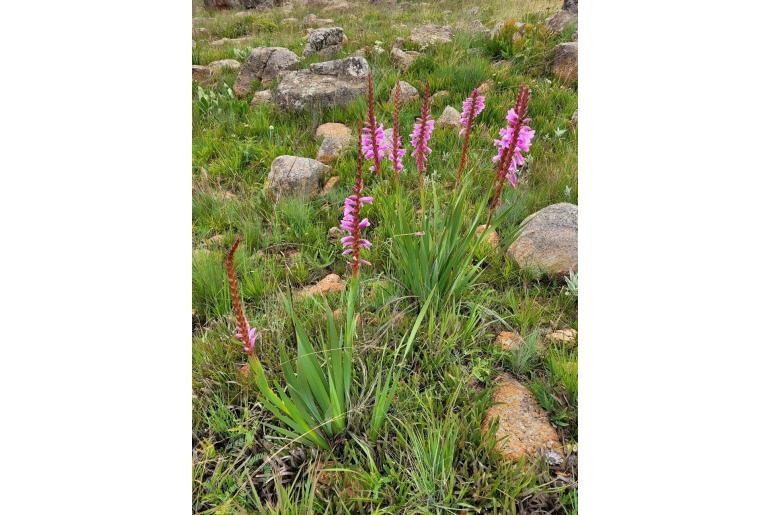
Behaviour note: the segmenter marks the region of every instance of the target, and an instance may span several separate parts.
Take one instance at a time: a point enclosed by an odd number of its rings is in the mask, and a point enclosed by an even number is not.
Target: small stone
[[[445,90],[441,90],[433,94],[430,98],[430,102],[431,104],[436,103],[441,100],[450,96],[449,92]]]
[[[246,45],[254,39],[254,35],[248,35],[241,37],[232,39],[230,38],[222,38],[214,41],[209,44],[214,47],[219,47],[227,45]]]
[[[486,243],[496,250],[499,249],[499,237],[496,231],[492,230],[486,237]],[[478,226],[475,232],[476,236],[480,237],[486,230],[488,226],[485,224],[483,224]]]
[[[548,450],[545,454],[546,461],[550,467],[560,467],[564,463],[564,459],[562,455],[552,450]]]
[[[207,39],[211,36],[209,29],[201,27],[193,27],[192,32],[192,38],[195,39]]]
[[[477,88],[480,94],[484,94],[485,95],[489,93],[494,87],[494,82],[491,80],[485,80]]]
[[[528,389],[507,373],[497,378],[492,398],[493,406],[489,408],[482,424],[482,431],[488,431],[495,418],[499,420],[498,427],[495,436],[496,442],[495,447],[507,460],[516,461],[525,457],[534,458],[542,453],[552,452],[563,459],[563,449],[556,431],[549,421],[548,415]]]
[[[272,102],[272,90],[260,90],[255,93],[250,103],[250,107],[253,108],[259,105],[263,105],[268,104]]]
[[[550,341],[556,343],[570,343],[574,341],[577,336],[577,332],[571,328],[561,329],[552,332],[546,335],[545,338]]]
[[[196,65],[192,65],[192,80],[199,82],[203,82],[211,78],[211,70],[206,66]]]
[[[410,34],[410,40],[416,44],[423,48],[440,43],[450,43],[453,37],[451,27],[447,26],[440,26],[433,24],[428,24],[423,26],[415,27]]]
[[[461,113],[451,106],[446,106],[443,112],[437,121],[438,127],[448,127],[459,128],[461,124]],[[482,226],[485,228],[487,226]]]
[[[347,234],[344,230],[337,226],[329,228],[327,235],[330,242],[339,242],[339,240]]]
[[[314,28],[323,26],[334,25],[334,20],[332,19],[320,18],[314,14],[309,14],[304,17],[303,22],[303,26],[307,28]]]
[[[237,71],[242,67],[240,62],[234,59],[225,59],[223,60],[219,60],[209,63],[208,67],[214,75],[220,74],[223,69],[228,68]]]
[[[572,82],[578,79],[578,42],[559,43],[554,49],[553,61],[551,69],[554,75],[565,82]]]
[[[372,53],[373,53],[376,55],[382,55],[384,52],[385,54],[385,49],[378,45],[375,45],[372,49]]]
[[[390,61],[402,71],[406,71],[422,54],[416,51],[405,51],[395,46],[390,51]]]
[[[546,274],[553,278],[562,277],[568,275],[570,271],[578,273],[578,209],[576,205],[568,203],[559,203],[548,206],[525,218],[521,225],[521,232],[517,239],[512,243],[507,252],[508,257],[515,260],[520,267],[532,269]]]
[[[404,44],[405,42],[403,37],[396,37],[393,44],[393,48],[395,48],[403,50],[404,48]]]
[[[322,191],[322,195],[326,195],[327,194],[336,186],[340,179],[338,176],[331,176],[324,186]]]
[[[348,127],[341,123],[330,122],[319,125],[316,131],[315,136],[317,140],[322,140],[328,137],[348,138],[352,137],[352,130]]]
[[[502,331],[496,338],[495,342],[502,350],[506,351],[519,350],[524,343],[523,339],[519,333],[515,331]]]
[[[283,155],[275,158],[272,162],[266,185],[269,192],[276,198],[287,196],[311,197],[319,193],[321,177],[330,168],[317,160],[296,156]]]
[[[320,28],[312,30],[309,35],[303,53],[305,57],[317,52],[321,52],[328,56],[341,50],[344,37],[343,29],[339,27],[331,28]]]
[[[578,125],[578,111],[577,108],[571,117],[571,124],[575,126],[576,128]]]
[[[330,274],[314,285],[307,286],[298,292],[298,296],[303,297],[314,295],[325,295],[330,292],[339,292],[344,290],[345,286],[345,282],[341,280],[340,276],[336,274]]]
[[[402,104],[403,104],[419,99],[420,96],[418,91],[415,87],[408,83],[404,81],[399,81],[400,89],[400,100]],[[393,102],[396,90],[395,85],[391,91],[390,98],[390,102]]]

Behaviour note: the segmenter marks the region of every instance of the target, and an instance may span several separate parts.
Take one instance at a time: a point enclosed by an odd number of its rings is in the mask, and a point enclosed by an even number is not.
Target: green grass
[[[523,81],[532,87],[529,115],[536,134],[524,176],[516,190],[505,188],[499,226],[500,250],[479,246],[469,263],[481,263],[480,273],[469,286],[418,323],[410,354],[393,387],[394,396],[379,431],[369,431],[373,412],[390,366],[403,360],[396,350],[411,331],[420,310],[392,247],[393,230],[384,223],[387,205],[421,206],[413,161],[407,153],[400,195],[390,181],[366,176],[366,189],[376,199],[366,212],[373,225],[366,232],[374,246],[366,256],[373,264],[362,271],[359,317],[352,358],[353,373],[347,426],[326,448],[287,443],[272,427],[281,424],[264,406],[255,383],[244,380],[237,369],[246,361],[240,344],[231,337],[235,331],[224,267],[225,252],[238,234],[244,240],[234,258],[248,321],[261,332],[256,348],[270,384],[281,378],[281,354],[297,358],[292,319],[282,301],[284,295],[333,273],[347,279],[349,272],[338,241],[328,239],[328,229],[338,225],[343,201],[353,186],[356,155],[351,151],[331,166],[341,180],[330,194],[309,200],[287,199],[274,203],[263,190],[272,159],[283,154],[315,157],[319,144],[313,135],[319,123],[340,122],[352,127],[365,116],[365,100],[316,112],[289,114],[265,105],[249,108],[250,98],[238,99],[229,94],[237,73],[226,71],[209,85],[192,84],[192,221],[193,383],[192,507],[194,513],[519,513],[543,499],[559,513],[577,513],[577,488],[554,485],[553,474],[544,463],[509,463],[495,451],[493,437],[480,431],[496,375],[506,371],[528,386],[549,415],[566,445],[577,443],[577,346],[544,342],[544,335],[556,328],[577,327],[577,297],[566,294],[566,282],[537,279],[504,257],[522,219],[549,204],[566,201],[577,203],[577,129],[568,123],[577,106],[577,85],[563,84],[547,72],[549,49],[572,36],[570,30],[558,37],[546,34],[538,24],[562,4],[557,0],[466,2],[455,0],[403,8],[351,1],[351,9],[323,11],[321,7],[298,6],[288,13],[279,8],[243,16],[225,12],[206,13],[198,0],[192,3],[197,26],[209,28],[211,38],[197,40],[193,65],[231,57],[243,62],[250,46],[284,46],[300,54],[304,45],[302,19],[308,12],[333,19],[349,36],[342,57],[380,41],[387,52],[398,35],[407,39],[412,27],[429,22],[454,25],[478,18],[490,29],[499,21],[520,20],[530,24],[523,40],[493,40],[456,30],[453,42],[426,50],[416,64],[402,75],[389,61],[388,54],[367,57],[374,74],[377,116],[388,128],[391,124],[390,89],[399,78],[419,88],[428,80],[433,91],[445,90],[449,93],[430,108],[437,119],[447,104],[458,108],[473,87],[487,80],[493,84],[471,140],[465,173],[467,196],[459,224],[467,228],[485,199],[494,170],[490,160],[497,150],[491,145]],[[435,127],[424,196],[435,190],[439,206],[450,206],[461,142],[455,130]],[[313,301],[294,298],[294,312],[314,338],[326,324],[325,312]],[[493,344],[498,332],[516,328],[527,342],[519,351],[503,352]],[[419,107],[416,102],[404,105],[401,114],[401,137],[406,143]],[[253,36],[248,43],[211,46],[212,40]],[[345,309],[343,294],[327,296],[330,310]],[[481,12],[471,17],[465,10],[478,4]]]

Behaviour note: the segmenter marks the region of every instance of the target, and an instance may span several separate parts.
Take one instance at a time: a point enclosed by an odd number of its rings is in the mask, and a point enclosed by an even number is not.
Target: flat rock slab
[[[252,50],[242,66],[233,87],[233,91],[237,97],[244,97],[250,92],[252,83],[258,81],[265,83],[270,81],[277,77],[279,73],[285,70],[293,70],[298,67],[300,59],[294,52],[282,47],[257,47]]]
[[[298,296],[305,297],[315,295],[325,295],[330,292],[339,292],[344,290],[345,286],[345,282],[341,280],[340,276],[336,274],[330,274],[314,285],[307,286],[298,292]]]
[[[266,187],[275,199],[287,196],[310,197],[317,195],[320,191],[320,185],[322,177],[329,167],[320,162],[309,158],[284,155],[275,158],[271,165],[271,169],[268,175]]]
[[[533,458],[541,454],[552,457],[557,461],[560,457],[563,461],[563,449],[556,431],[550,423],[547,413],[539,404],[527,387],[518,382],[507,373],[496,379],[496,384],[493,394],[494,405],[488,410],[482,425],[482,431],[488,431],[493,421],[499,419],[496,435],[496,448],[505,458],[514,461],[524,458]]]
[[[343,59],[312,64],[309,69],[289,72],[284,75],[276,90],[274,98],[277,106],[286,111],[295,112],[310,108],[320,109],[331,106],[348,104],[360,96],[365,94],[367,90],[367,83],[366,78],[369,72],[369,65],[364,57],[349,57]]]
[[[423,48],[440,43],[447,43],[452,41],[453,34],[450,26],[441,26],[433,24],[428,24],[422,26],[416,27],[412,30],[409,37],[411,41]]]
[[[521,232],[518,238],[512,243],[507,252],[508,257],[515,260],[520,267],[532,269],[556,278],[568,275],[570,271],[578,273],[578,206],[568,203],[557,203],[542,209],[524,219],[521,225]]]

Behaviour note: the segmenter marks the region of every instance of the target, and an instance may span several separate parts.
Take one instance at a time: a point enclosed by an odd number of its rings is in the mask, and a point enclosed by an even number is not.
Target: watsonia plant
[[[352,378],[352,347],[354,331],[354,313],[358,290],[358,280],[350,280],[347,292],[347,307],[344,326],[338,327],[331,310],[325,302],[321,304],[326,316],[326,332],[320,331],[318,346],[314,346],[302,321],[296,316],[290,298],[284,298],[284,302],[293,324],[297,347],[297,354],[294,368],[284,346],[280,347],[280,355],[285,389],[279,384],[271,386],[261,362],[253,347],[256,333],[248,324],[238,297],[237,281],[232,264],[232,257],[239,243],[237,238],[227,257],[228,278],[239,329],[235,336],[242,341],[264,406],[281,422],[282,426],[267,424],[275,431],[296,441],[329,449],[334,438],[346,430],[349,410]]]
[[[464,226],[464,215],[468,205],[464,186],[458,189],[448,206],[440,205],[434,183],[432,194],[432,204],[425,210],[420,223],[413,207],[408,203],[383,201],[384,226],[391,230],[391,262],[395,264],[394,275],[417,300],[420,305],[431,303],[436,310],[462,297],[466,290],[474,285],[480,274],[483,260],[473,264],[473,259],[476,249],[491,230],[494,224],[490,224],[484,235],[477,236],[476,231],[483,216],[484,204],[480,205],[468,224]]]

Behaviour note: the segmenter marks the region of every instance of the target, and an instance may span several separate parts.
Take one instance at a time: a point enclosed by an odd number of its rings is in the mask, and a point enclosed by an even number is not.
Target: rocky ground
[[[577,472],[577,0],[467,1],[407,2],[207,0],[192,4],[193,204],[193,512],[200,513],[324,512],[329,513],[577,513]],[[373,440],[365,430],[382,361],[415,320],[416,309],[396,275],[381,206],[394,196],[391,180],[366,174],[367,189],[375,200],[368,212],[371,266],[363,270],[359,332],[356,341],[357,393],[346,434],[329,452],[284,442],[271,427],[277,421],[263,410],[255,390],[237,371],[245,360],[235,332],[224,265],[225,251],[239,235],[244,241],[235,258],[250,326],[258,328],[257,350],[269,374],[280,372],[279,351],[294,348],[292,329],[280,298],[291,290],[298,313],[307,320],[321,320],[315,299],[324,298],[338,310],[350,269],[341,253],[339,219],[355,173],[355,130],[366,114],[367,74],[374,77],[377,118],[390,128],[394,89],[399,81],[401,98],[400,135],[408,143],[426,82],[430,83],[430,114],[437,120],[425,184],[420,191],[414,161],[407,153],[400,179],[406,199],[418,207],[433,190],[441,203],[451,198],[461,146],[460,117],[462,102],[476,86],[486,95],[486,107],[472,133],[466,170],[469,218],[494,180],[494,140],[521,83],[531,87],[530,124],[536,134],[516,188],[505,188],[502,209],[509,213],[473,259],[484,260],[480,281],[451,308],[430,318],[420,330],[410,372],[399,384],[384,430]]]

